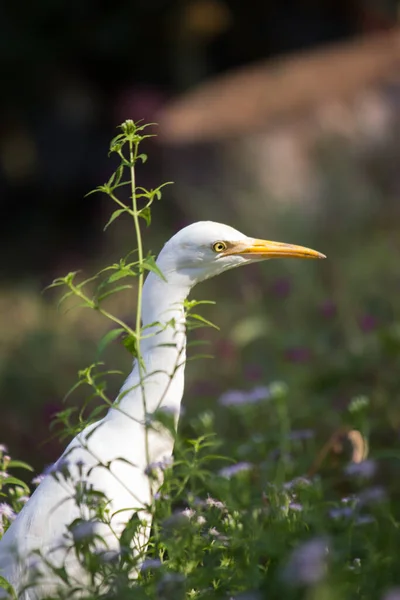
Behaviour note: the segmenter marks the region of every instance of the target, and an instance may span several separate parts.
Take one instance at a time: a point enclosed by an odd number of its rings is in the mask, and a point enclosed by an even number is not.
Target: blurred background
[[[251,389],[280,379],[288,385],[294,428],[314,428],[322,443],[346,429],[344,408],[361,393],[371,400],[371,445],[379,448],[380,440],[394,447],[399,441],[400,349],[399,193],[400,189],[400,51],[399,2],[395,0],[185,0],[130,0],[111,2],[101,0],[43,0],[39,3],[9,3],[1,7],[0,32],[2,80],[0,127],[1,278],[0,283],[0,441],[8,444],[11,455],[28,460],[40,469],[55,458],[62,447],[49,437],[49,424],[55,413],[83,400],[85,390],[63,402],[64,395],[76,380],[78,370],[93,362],[98,342],[110,325],[86,311],[57,312],[57,293],[42,291],[55,277],[80,268],[87,275],[130,251],[135,243],[131,223],[119,220],[104,234],[102,230],[112,209],[106,197],[85,194],[108,179],[114,165],[106,156],[116,126],[126,119],[156,121],[158,137],[146,144],[150,159],[138,172],[139,185],[154,187],[166,180],[174,181],[154,210],[152,227],[145,234],[145,246],[156,253],[170,234],[196,219],[223,221],[250,235],[316,247],[330,258],[322,264],[278,261],[227,274],[195,291],[195,298],[216,298],[217,306],[206,308],[205,315],[221,327],[221,332],[200,330],[192,335],[210,340],[215,361],[192,361],[187,369],[186,422],[190,428],[190,415],[218,406],[216,399],[229,389]],[[116,342],[106,351],[107,366],[128,372],[131,358]],[[132,321],[135,310],[134,294],[124,292],[112,305],[120,317]],[[216,414],[218,428],[240,434],[240,425]],[[111,398],[123,380],[122,374],[108,382]],[[345,445],[338,443],[332,449],[339,454]]]

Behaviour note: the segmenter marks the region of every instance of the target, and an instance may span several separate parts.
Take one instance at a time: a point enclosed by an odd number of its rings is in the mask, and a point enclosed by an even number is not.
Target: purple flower
[[[270,388],[266,386],[259,386],[257,387],[256,387],[252,390],[248,392],[248,402],[253,403],[268,399],[270,398],[271,394]]]
[[[154,476],[157,469],[164,471],[173,464],[173,460],[172,457],[165,457],[160,461],[152,462],[145,468],[144,473],[148,476]]]
[[[376,319],[373,315],[368,314],[364,314],[359,320],[359,325],[361,329],[364,333],[369,333],[373,331],[377,328],[378,323]]]
[[[222,406],[235,406],[245,404],[247,403],[247,394],[245,391],[235,390],[230,390],[221,395],[219,399],[218,398],[218,403]]]
[[[3,454],[8,452],[8,449],[6,445],[4,444],[0,444],[0,453],[2,453]]]
[[[375,522],[375,520],[373,516],[369,515],[360,515],[356,520],[356,525],[360,525],[371,524]]]
[[[90,541],[94,537],[96,530],[96,523],[92,521],[83,520],[73,526],[72,531],[74,542],[83,541]]]
[[[294,585],[315,585],[323,579],[327,570],[327,558],[328,550],[327,541],[321,538],[316,538],[304,543],[293,551],[286,568],[284,572],[284,577],[289,584]]]
[[[45,478],[47,476],[43,473],[34,477],[31,482],[33,483],[31,484],[38,485],[36,486],[40,485]]]
[[[161,561],[158,559],[146,559],[143,563],[140,570],[144,571],[150,569],[156,569],[161,567],[162,565]]]
[[[334,302],[330,300],[326,300],[325,302],[321,304],[319,308],[320,312],[324,317],[328,319],[334,317],[336,314],[337,310],[336,306]]]
[[[286,349],[285,354],[285,358],[290,362],[299,364],[303,364],[309,362],[311,358],[311,351],[307,348],[303,346],[297,346]]]
[[[300,512],[303,511],[303,506],[299,503],[294,502],[290,502],[289,505],[289,509],[296,512]]]
[[[289,296],[291,292],[292,288],[291,282],[288,278],[280,277],[275,280],[272,285],[272,291],[274,295],[280,298],[285,298]]]
[[[370,479],[374,476],[377,467],[375,462],[371,460],[364,460],[358,463],[350,463],[345,467],[344,471],[346,475],[358,477],[366,479]]]
[[[354,516],[354,510],[352,507],[348,506],[343,506],[345,507],[339,507],[330,509],[329,512],[329,516],[333,519],[337,520],[342,519],[349,519]]]
[[[297,477],[291,481],[287,482],[283,485],[284,489],[289,490],[291,490],[297,487],[304,487],[312,485],[312,483],[308,478],[301,476],[302,477]]]
[[[382,600],[400,600],[400,587],[394,587],[386,592],[382,598]]]
[[[233,476],[241,472],[248,471],[254,466],[250,463],[246,462],[240,462],[223,468],[219,471],[219,475],[228,479],[229,479]]]
[[[270,387],[264,386],[258,386],[249,391],[235,390],[231,390],[226,392],[220,396],[218,403],[222,406],[241,406],[241,405],[257,403],[263,400],[269,399],[271,396],[271,391]]]
[[[363,506],[376,503],[380,503],[386,499],[386,494],[385,489],[379,486],[368,488],[363,491],[358,495],[358,499],[361,506]]]
[[[15,519],[16,515],[16,514],[10,505],[6,503],[2,502],[1,504],[0,502],[0,517],[4,517],[10,520],[11,520]]]

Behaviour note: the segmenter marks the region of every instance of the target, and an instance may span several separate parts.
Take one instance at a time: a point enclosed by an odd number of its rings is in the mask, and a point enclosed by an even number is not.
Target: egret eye
[[[212,247],[213,251],[217,253],[220,253],[227,249],[227,245],[226,243],[222,241],[217,241],[219,242],[215,242]]]

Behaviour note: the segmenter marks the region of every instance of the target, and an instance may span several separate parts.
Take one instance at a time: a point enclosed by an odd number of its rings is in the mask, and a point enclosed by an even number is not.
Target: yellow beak
[[[319,252],[312,249],[296,245],[257,239],[250,239],[248,246],[245,242],[231,248],[226,252],[224,254],[242,255],[261,259],[280,258],[288,257],[312,259],[323,259],[327,257]]]

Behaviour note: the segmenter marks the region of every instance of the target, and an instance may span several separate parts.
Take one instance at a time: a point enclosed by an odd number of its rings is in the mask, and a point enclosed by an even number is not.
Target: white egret
[[[110,524],[97,523],[94,530],[103,538],[108,550],[119,551],[118,537],[134,512],[138,511],[147,524],[136,542],[145,549],[151,524],[150,517],[143,508],[151,502],[151,492],[147,473],[149,463],[157,463],[171,457],[173,450],[173,438],[163,430],[148,430],[145,425],[146,414],[163,407],[175,411],[177,424],[184,387],[185,350],[186,344],[184,301],[195,284],[233,268],[253,262],[278,257],[325,258],[319,252],[299,246],[250,238],[228,226],[212,222],[198,222],[182,229],[168,241],[158,256],[157,263],[166,280],[152,272],[148,275],[143,288],[142,321],[146,335],[140,344],[145,375],[142,386],[137,361],[122,388],[117,405],[112,407],[101,421],[89,426],[73,439],[54,468],[60,472],[59,476],[47,475],[10,527],[0,542],[0,574],[10,582],[23,600],[37,600],[46,595],[56,595],[60,579],[49,569],[39,565],[37,559],[35,568],[41,568],[44,575],[35,586],[22,591],[28,582],[32,568],[31,554],[36,550],[57,566],[64,566],[70,578],[78,588],[90,583],[74,552],[66,550],[74,535],[68,527],[76,518],[88,518],[88,512],[77,507],[75,491],[77,483],[84,481],[103,493],[108,500],[111,518]],[[70,477],[65,479],[60,474],[67,469]],[[97,545],[99,549],[105,549],[100,539]],[[148,439],[146,448],[146,430]],[[146,409],[143,402],[144,393]]]

